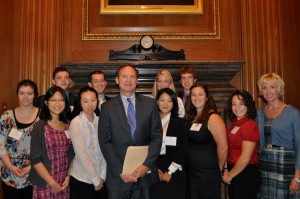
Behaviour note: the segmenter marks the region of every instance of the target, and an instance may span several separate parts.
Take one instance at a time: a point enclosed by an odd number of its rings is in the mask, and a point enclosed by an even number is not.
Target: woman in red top
[[[227,131],[228,143],[229,149],[228,151],[227,164],[224,168],[223,182],[229,184],[229,195],[230,199],[237,199],[241,198],[246,199],[255,199],[260,187],[260,174],[257,165],[258,157],[259,129],[254,120],[257,114],[254,101],[251,95],[246,91],[235,91],[229,100],[228,105],[228,114],[233,121]]]

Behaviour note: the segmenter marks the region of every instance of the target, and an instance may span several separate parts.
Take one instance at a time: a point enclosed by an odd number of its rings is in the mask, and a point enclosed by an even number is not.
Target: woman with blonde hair
[[[261,108],[258,112],[256,120],[258,124],[260,132],[260,146],[261,150],[260,159],[260,169],[262,176],[262,184],[257,198],[300,198],[300,143],[300,111],[291,105],[284,103],[282,99],[284,92],[284,82],[280,76],[274,73],[262,75],[257,84],[258,84],[260,94],[266,103],[265,107]]]
[[[155,81],[152,90],[152,97],[155,98],[156,98],[158,91],[164,88],[169,88],[173,90],[176,94],[176,92],[172,76],[169,71],[165,70],[160,70],[156,75]],[[183,103],[181,98],[177,97],[178,105],[179,108],[178,112],[178,116],[182,118],[184,117],[185,113],[185,111]]]

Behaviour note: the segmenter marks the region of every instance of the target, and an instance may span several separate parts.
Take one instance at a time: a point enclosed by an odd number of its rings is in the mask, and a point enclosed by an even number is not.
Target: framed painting
[[[167,0],[163,1],[157,0],[100,0],[100,14],[203,14],[203,0]]]
[[[169,3],[165,5],[159,5],[162,9],[159,11],[156,9],[150,9],[150,7],[158,5],[146,5],[141,1],[143,5],[138,5],[134,0],[82,0],[83,4],[82,21],[82,40],[136,40],[145,35],[150,35],[155,39],[220,39],[220,27],[219,4],[219,0],[212,0],[208,1],[200,0],[188,0],[183,2],[182,0],[173,0],[172,2],[176,2],[176,5],[171,5],[171,0],[165,0]],[[99,7],[101,7],[103,12],[108,12],[99,14]],[[126,1],[131,2],[131,4],[125,5]],[[155,2],[156,0],[143,0],[146,1],[151,1]],[[138,7],[138,9],[133,9],[133,7]],[[144,9],[144,6],[149,9]]]

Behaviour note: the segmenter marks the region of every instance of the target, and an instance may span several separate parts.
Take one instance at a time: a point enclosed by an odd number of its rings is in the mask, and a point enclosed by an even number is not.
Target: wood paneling
[[[32,1],[21,1],[20,4],[20,48],[19,67],[20,65],[19,76],[21,80],[27,78],[35,80],[39,87],[40,93],[44,93],[49,86],[53,69],[59,65],[61,54],[62,26],[62,1],[58,0],[46,0],[42,1],[38,0]]]
[[[297,34],[299,35],[299,12],[296,11],[300,6],[296,1],[292,1],[272,0],[257,1],[251,0],[249,1],[240,1],[241,6],[242,32],[242,50],[243,58],[246,62],[242,75],[243,77],[242,85],[243,89],[248,90],[254,97],[257,102],[259,107],[263,106],[263,101],[259,99],[256,83],[262,74],[274,72],[281,76],[286,83],[286,94],[284,99],[287,103],[291,103],[300,109],[300,104],[299,100],[300,94],[293,89],[297,87],[297,77],[300,71],[299,67],[300,53],[300,40]]]
[[[299,12],[300,8],[300,4],[298,0],[288,0],[290,1],[281,0],[281,17],[282,47],[283,71],[283,76],[285,83],[285,100],[286,102],[296,106],[300,110],[300,97],[299,86],[300,62],[300,39],[299,35],[300,31],[300,16]]]
[[[31,79],[35,81],[39,88],[39,93],[44,93],[47,88],[51,85],[51,77],[53,69],[59,65],[61,54],[62,28],[62,1],[58,0],[30,0],[18,1],[1,1],[0,27],[1,37],[0,36],[1,45],[1,69],[0,87],[1,91],[0,104],[3,102],[8,102],[8,109],[12,108],[17,105],[17,98],[15,90],[18,82],[23,79]]]
[[[145,31],[163,32],[167,33],[171,31],[173,33],[183,29],[189,29],[192,31],[211,31],[213,24],[211,13],[214,5],[209,1],[204,1],[204,12],[203,16],[187,15],[137,15],[131,16],[125,15],[101,16],[98,14],[99,10],[99,0],[89,0],[90,13],[89,31],[92,33],[109,30],[125,32],[141,32]],[[157,43],[169,49],[174,50],[184,49],[186,53],[186,59],[189,61],[224,61],[241,60],[240,45],[240,29],[238,0],[229,0],[225,2],[220,0],[219,10],[220,22],[220,39],[155,39]],[[126,49],[139,42],[139,38],[124,40],[83,41],[82,40],[82,34],[81,30],[82,26],[82,1],[64,0],[64,33],[62,62],[99,62],[108,61],[109,50],[112,49],[118,51]]]
[[[61,63],[94,63],[107,62],[110,48],[117,51],[123,50],[139,42],[139,39],[122,40],[82,41],[82,22],[83,0],[76,1],[70,0],[46,0],[42,1],[38,0],[10,1],[1,0],[0,17],[1,71],[0,86],[1,94],[0,103],[4,101],[9,102],[9,108],[17,104],[15,88],[18,81],[25,78],[30,78],[36,81],[42,94],[51,84],[51,74],[54,68]],[[299,21],[300,15],[298,11],[300,6],[297,0],[266,0],[262,1],[252,0],[247,1],[235,0],[220,1],[219,7],[220,27],[220,39],[156,39],[156,43],[172,50],[185,49],[186,61],[196,61],[200,62],[211,61],[221,62],[226,61],[246,61],[242,71],[242,88],[250,91],[262,107],[262,102],[258,100],[258,95],[256,84],[259,77],[266,72],[275,72],[282,76],[286,83],[286,90],[285,101],[300,108],[299,92],[295,91],[298,85],[297,80],[299,72],[300,43],[298,35],[300,27]],[[99,0],[90,0],[94,17],[90,28],[92,32],[105,31],[107,26],[114,26],[115,31],[125,30],[133,32],[142,30],[154,26],[150,30],[161,31],[172,28],[174,32],[181,30],[185,23],[190,30],[211,30],[211,19],[206,15],[211,8],[210,1],[204,1],[204,14],[201,19],[194,16],[174,15],[172,19],[167,15],[149,15],[145,16],[135,15],[134,19],[125,15],[105,16],[99,16]],[[141,29],[132,28],[131,24],[137,26]]]
[[[13,107],[17,103],[15,91],[16,85],[19,79],[18,74],[18,67],[15,66],[16,63],[14,58],[15,52],[18,52],[18,48],[15,48],[14,43],[14,36],[17,31],[15,24],[18,20],[18,16],[13,11],[16,5],[13,1],[9,1],[1,0],[0,13],[0,72],[0,103],[1,107],[3,102],[7,103],[9,109]],[[2,111],[0,107],[0,114]]]
[[[242,84],[244,89],[249,91],[260,105],[261,106],[262,101],[258,100],[258,95],[256,83],[262,74],[274,72],[282,76],[282,45],[280,13],[281,5],[279,0],[266,0],[261,2],[253,1],[241,1],[242,36],[242,41],[243,50],[242,48],[243,58],[246,62],[243,72],[243,80]]]

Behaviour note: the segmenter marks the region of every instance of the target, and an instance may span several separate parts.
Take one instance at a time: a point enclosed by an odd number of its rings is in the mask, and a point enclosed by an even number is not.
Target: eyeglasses
[[[63,103],[66,101],[63,99],[51,99],[47,101],[50,101],[48,102],[55,103]]]

